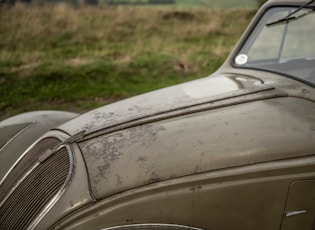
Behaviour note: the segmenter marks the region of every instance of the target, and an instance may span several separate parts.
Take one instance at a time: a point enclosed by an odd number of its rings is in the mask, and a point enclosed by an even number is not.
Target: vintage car
[[[222,230],[226,229],[255,230],[310,230],[315,229],[315,32],[314,1],[298,0],[270,0],[260,9],[231,54],[221,68],[211,76],[134,97],[102,107],[81,115],[66,112],[50,111],[39,111],[18,115],[0,122],[0,229],[97,229],[114,230],[131,229],[166,230],[205,229]]]

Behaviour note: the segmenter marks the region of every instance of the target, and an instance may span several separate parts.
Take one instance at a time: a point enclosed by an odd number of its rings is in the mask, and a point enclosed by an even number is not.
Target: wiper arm
[[[285,17],[281,19],[271,22],[266,24],[266,26],[271,26],[281,24],[285,24],[298,19],[307,15],[313,12],[314,12],[314,8],[312,11],[308,12],[305,13],[299,16],[294,16],[295,14],[304,8],[315,2],[315,0],[312,0],[304,4],[294,11],[289,14]]]
[[[289,22],[297,20],[309,14],[314,12],[315,10],[313,9],[314,10],[305,13],[298,16],[285,17],[285,18],[278,20],[277,21],[266,24],[266,26],[269,26],[267,27],[271,26],[281,24],[291,23]]]

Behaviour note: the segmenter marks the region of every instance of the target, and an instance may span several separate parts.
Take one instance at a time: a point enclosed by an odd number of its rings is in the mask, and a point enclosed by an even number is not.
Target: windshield
[[[266,12],[234,59],[234,64],[239,67],[259,69],[275,72],[301,80],[309,83],[315,86],[315,19],[314,10],[310,8],[305,8],[301,9],[297,12],[293,12],[299,8],[293,7],[276,7],[270,9]],[[294,13],[294,20],[287,20],[282,23],[273,23],[287,17],[287,15]]]

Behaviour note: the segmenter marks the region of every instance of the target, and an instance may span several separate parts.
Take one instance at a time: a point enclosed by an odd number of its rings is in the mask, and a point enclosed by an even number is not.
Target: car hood
[[[76,140],[86,164],[92,193],[95,198],[99,199],[134,188],[166,180],[217,170],[303,156],[311,154],[314,147],[314,129],[309,125],[312,121],[314,114],[314,103],[300,98],[287,97],[285,93],[265,84],[260,80],[246,76],[226,75],[218,75],[164,89],[132,98],[97,109],[72,120],[59,127],[71,134],[86,132]]]
[[[141,119],[167,113],[171,111],[176,111],[202,104],[241,96],[273,89],[273,87],[263,84],[262,80],[252,77],[240,75],[225,74],[221,74],[185,83],[144,94],[127,99],[93,110],[78,117],[70,121],[58,128],[66,132],[70,135],[74,135],[80,132],[92,133],[104,129]]]

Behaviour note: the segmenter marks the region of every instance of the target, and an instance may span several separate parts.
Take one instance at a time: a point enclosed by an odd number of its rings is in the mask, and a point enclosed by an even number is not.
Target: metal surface
[[[262,85],[261,79],[240,75],[219,75],[209,78],[205,78],[159,90],[139,96],[138,96],[105,106],[82,115],[78,119],[74,119],[59,127],[61,129],[72,135],[84,130],[87,132],[93,132],[123,123],[163,113],[193,106],[231,98],[269,89],[273,86]]]
[[[162,229],[167,230],[203,230],[199,228],[197,228],[186,226],[170,224],[134,224],[132,225],[128,225],[112,227],[104,229],[101,230],[132,230],[137,229],[154,230],[158,230]]]
[[[20,134],[26,130],[34,124],[34,123],[30,122],[32,123],[26,123],[14,124],[0,127],[0,151],[5,148],[5,146],[9,144],[11,140],[12,140]]]
[[[93,193],[99,199],[135,187],[182,176],[218,169],[251,164],[314,154],[315,144],[315,128],[312,124],[315,114],[315,104],[301,99],[287,98],[278,98],[232,106],[227,109],[222,109],[211,110],[144,125],[129,128],[85,141],[79,144],[87,165]]]
[[[0,205],[0,229],[16,229],[25,228],[32,226],[32,222],[37,220],[37,216],[40,216],[43,211],[45,206],[50,203],[53,198],[61,189],[66,180],[70,171],[70,160],[67,150],[62,149],[47,161],[44,163],[39,163],[36,156],[41,155],[43,147],[45,149],[47,145],[55,145],[60,141],[49,138],[51,139],[44,140],[35,145],[26,156],[8,176],[9,178],[0,186],[0,194],[5,196],[1,198],[2,201]]]
[[[65,184],[65,186],[62,191],[62,195],[55,199],[53,206],[49,207],[49,212],[45,213],[44,218],[40,220],[34,228],[34,229],[38,230],[47,229],[54,225],[58,221],[64,219],[67,215],[71,215],[79,210],[90,206],[90,205],[95,203],[95,199],[91,197],[89,189],[89,184],[86,171],[84,162],[76,144],[70,146],[66,145],[73,158],[72,164],[73,170],[70,178],[69,179],[69,183]],[[48,136],[52,135],[54,136],[58,136],[62,135],[64,140],[65,140],[69,137],[61,133],[54,131],[46,134]]]
[[[104,134],[132,127],[146,124],[162,120],[170,119],[176,117],[187,115],[210,110],[249,102],[277,97],[281,97],[288,96],[283,92],[275,89],[269,86],[264,86],[249,90],[238,90],[241,92],[235,93],[236,92],[226,95],[224,95],[223,99],[213,98],[207,102],[195,104],[188,106],[163,112],[158,113],[132,120],[120,123],[113,124],[112,126],[104,127],[98,130],[93,130],[86,132],[84,138],[78,140],[79,143],[86,139],[90,139]]]
[[[160,222],[158,223],[174,223],[193,226],[206,229],[229,229],[233,228],[245,230],[260,229],[279,230],[284,213],[289,187],[293,181],[315,177],[315,156],[310,156],[287,160],[283,160],[227,169],[218,170],[206,173],[197,174],[161,182],[148,186],[139,187],[102,200],[87,208],[71,216],[59,227],[63,229],[99,229],[106,226],[115,226],[123,224]]]
[[[33,158],[28,151],[37,144],[36,140],[42,135],[41,139],[57,137],[60,144],[45,147],[35,157],[39,164],[47,164],[56,157],[61,149],[67,148],[71,156],[71,172],[59,192],[43,203],[41,211],[33,216],[29,228],[38,230],[45,229],[158,229],[218,229],[271,230],[314,229],[315,195],[315,91],[312,86],[275,73],[252,69],[236,68],[232,64],[240,48],[267,9],[273,6],[298,5],[306,1],[270,0],[258,13],[227,60],[218,71],[209,77],[152,92],[99,108],[77,117],[71,114],[39,112],[19,116],[0,122],[0,127],[6,127],[10,132],[0,140],[0,173],[1,183],[0,203],[3,207],[13,194],[32,173],[33,167],[21,167],[27,158]],[[50,187],[39,181],[44,190]],[[39,200],[46,198],[38,193]],[[55,180],[50,178],[45,181],[49,183]],[[25,125],[33,122],[27,130]],[[20,202],[28,202],[27,197]]]
[[[298,211],[291,211],[287,212],[285,216],[288,217],[299,215],[307,213],[307,211],[305,210],[300,210]]]
[[[0,151],[0,162],[5,162],[5,164],[2,164],[0,168],[0,185],[12,168],[13,168],[15,164],[27,150],[28,148],[36,142],[38,138],[51,129],[56,127],[65,122],[79,115],[77,114],[68,112],[54,111],[39,111],[33,112],[25,113],[9,118],[0,122],[0,129],[10,126],[18,124],[28,123],[32,124],[11,138],[8,142]],[[6,133],[0,133],[1,135],[7,135],[7,130]],[[0,139],[4,138],[3,136]]]
[[[288,196],[285,210],[286,214],[283,219],[282,223],[281,230],[292,230],[297,229],[304,230],[313,229],[315,212],[315,179],[311,180],[298,180],[293,182],[290,186],[289,192]]]
[[[40,214],[36,216],[31,223],[28,228],[30,230],[36,228],[48,212],[52,210],[50,209],[57,203],[68,187],[73,177],[75,164],[74,163],[74,157],[72,151],[71,151],[69,146],[64,146],[59,148],[58,149],[54,156],[51,156],[48,163],[52,166],[52,162],[56,161],[57,158],[61,159],[62,158],[61,154],[64,154],[63,159],[64,157],[63,162],[59,162],[59,163],[56,168],[54,169],[59,172],[59,173],[55,176],[60,178],[60,176],[62,173],[61,169],[64,168],[63,173],[64,173],[64,183],[60,183],[59,189],[55,194],[43,208],[40,213]],[[50,175],[55,170],[51,167],[49,171]],[[67,154],[69,158],[69,162],[67,162],[66,157]],[[67,166],[66,163],[68,163],[68,174],[66,171]],[[44,162],[40,162],[41,165]]]
[[[0,195],[1,205],[6,199],[4,198],[10,196],[10,191],[13,191],[19,184],[22,181],[27,177],[27,174],[31,173],[33,168],[39,166],[38,158],[46,148],[51,148],[55,145],[60,142],[58,139],[54,138],[48,138],[44,140],[43,140],[40,145],[35,144],[31,149],[27,151],[27,153],[16,165],[10,172],[7,176],[6,178],[0,186]]]

